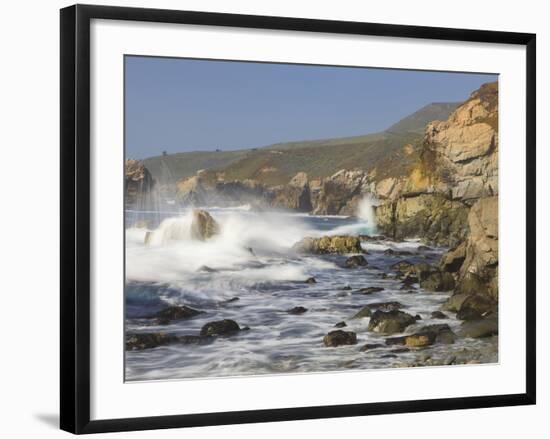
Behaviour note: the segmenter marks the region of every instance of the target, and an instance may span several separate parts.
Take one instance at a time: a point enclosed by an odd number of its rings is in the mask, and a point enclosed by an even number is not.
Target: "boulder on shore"
[[[368,327],[369,331],[386,334],[390,334],[402,332],[410,325],[414,324],[416,321],[415,317],[402,311],[396,310],[387,311],[377,310],[372,315]]]
[[[360,253],[365,253],[361,246],[360,239],[355,236],[342,235],[344,236],[324,236],[319,238],[309,237],[304,238],[293,246],[294,250],[300,253],[323,254],[337,254]]]

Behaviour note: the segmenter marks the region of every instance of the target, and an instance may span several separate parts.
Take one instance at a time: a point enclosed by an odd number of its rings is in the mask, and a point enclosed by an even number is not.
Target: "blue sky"
[[[483,83],[496,80],[495,75],[358,68],[258,63],[127,56],[125,60],[126,140],[127,156],[139,159],[161,154],[164,149],[170,153],[189,151],[222,149],[227,150],[256,147],[285,141],[318,139],[366,134],[383,130],[403,117],[432,102],[457,102],[465,100],[469,94]]]

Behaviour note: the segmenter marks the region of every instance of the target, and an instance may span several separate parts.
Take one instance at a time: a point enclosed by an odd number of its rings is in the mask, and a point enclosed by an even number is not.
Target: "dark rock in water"
[[[408,348],[394,348],[396,349],[392,349],[390,352],[394,354],[405,353],[412,351]]]
[[[367,305],[371,310],[375,310],[390,311],[397,310],[403,308],[403,304],[399,302],[395,301],[389,301],[385,302],[379,302],[371,303]]]
[[[377,310],[372,315],[368,327],[369,331],[388,334],[403,332],[406,328],[408,326],[415,323],[415,318],[411,315],[402,311],[396,310],[385,312],[381,310]]]
[[[126,350],[140,350],[153,348],[165,345],[169,343],[174,341],[174,336],[171,336],[164,333],[138,333],[134,334],[128,334],[126,337],[126,343],[125,341]]]
[[[457,318],[461,320],[478,320],[487,313],[497,310],[497,304],[489,296],[478,294],[472,294],[465,298],[460,307],[457,313]]]
[[[386,346],[382,344],[378,344],[374,343],[375,344],[366,344],[361,347],[360,350],[361,351],[363,352],[371,350],[385,347]]]
[[[381,358],[397,358],[397,355],[389,353],[390,354],[385,354],[381,355],[380,359]]]
[[[217,270],[205,265],[203,265],[197,269],[197,273],[198,272],[215,273],[219,271]]]
[[[414,265],[410,262],[406,260],[403,260],[398,262],[391,265],[390,268],[395,271],[399,272],[404,273],[412,269]]]
[[[170,335],[163,333],[136,333],[134,334],[128,334],[126,338],[126,350],[137,350],[150,349],[171,344],[203,344],[209,341],[202,336],[192,335],[184,335],[182,336]]]
[[[422,320],[422,317],[418,314],[417,313],[414,317],[416,321]]]
[[[336,330],[328,333],[323,339],[325,346],[330,347],[335,347],[343,345],[353,345],[357,344],[357,338],[355,333],[351,331]]]
[[[396,253],[393,249],[389,248],[387,249],[383,252],[383,254],[388,255],[394,255]]]
[[[342,288],[343,291],[347,291],[352,290],[352,287],[348,285]]]
[[[227,335],[231,334],[240,330],[239,324],[233,320],[227,319],[223,319],[225,320],[210,322],[204,325],[201,329],[200,336],[212,336]]]
[[[417,251],[425,252],[426,251],[430,251],[434,250],[430,247],[425,245],[421,245],[417,247]]]
[[[434,272],[430,274],[424,279],[420,281],[420,286],[424,289],[428,291],[434,291],[438,292],[445,291],[449,291],[453,289],[455,285],[455,281],[453,275],[449,273],[445,272]]]
[[[479,338],[489,337],[494,335],[498,335],[498,318],[495,314],[486,318],[477,320],[463,322],[459,331],[458,330],[458,335],[462,337]]]
[[[365,287],[367,288],[362,288],[358,290],[358,292],[364,295],[368,295],[374,293],[379,292],[384,290],[384,288],[380,287]]]
[[[334,327],[339,328],[345,327],[348,325],[343,321],[339,322],[334,325]]]
[[[241,331],[246,331],[250,330],[250,327],[246,326],[242,328],[241,327]]]
[[[366,253],[362,248],[359,238],[355,236],[350,236],[344,235],[342,236],[326,236],[319,238],[306,237],[293,246],[294,250],[301,253],[324,254],[337,254],[360,253]]]
[[[240,298],[238,297],[233,297],[225,301],[225,303],[232,303],[240,300]]]
[[[367,266],[368,264],[367,260],[361,255],[355,255],[346,259],[344,266],[347,268],[354,268],[362,266]]]
[[[209,239],[216,235],[220,234],[220,228],[218,224],[207,211],[202,210],[198,209],[193,211],[193,217],[191,225],[191,238],[202,241]]]
[[[431,318],[434,319],[447,319],[448,317],[447,315],[440,311],[435,311],[431,313]]]
[[[314,277],[310,277],[305,280],[305,283],[309,284],[313,284],[317,283],[316,279]]]
[[[372,312],[369,306],[365,306],[353,316],[352,319],[355,319],[369,317],[372,315]]]
[[[156,320],[157,324],[165,325],[175,320],[179,320],[196,316],[197,315],[205,313],[186,306],[170,306],[160,311],[151,317]]]
[[[294,307],[294,308],[287,310],[287,313],[297,315],[302,314],[308,311],[305,307],[299,306]]]
[[[403,287],[408,287],[414,284],[419,282],[418,276],[408,273],[402,280]]]

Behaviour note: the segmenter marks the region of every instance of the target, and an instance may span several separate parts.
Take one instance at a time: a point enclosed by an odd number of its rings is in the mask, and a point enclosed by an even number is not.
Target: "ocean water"
[[[197,335],[206,322],[232,318],[242,327],[251,328],[228,337],[218,337],[210,343],[202,345],[171,345],[125,353],[125,380],[174,379],[334,371],[398,367],[427,357],[444,359],[467,350],[494,350],[494,340],[459,339],[454,345],[441,345],[401,352],[390,346],[362,352],[359,348],[367,343],[384,343],[385,336],[367,331],[369,319],[350,319],[360,308],[374,302],[397,301],[403,304],[403,310],[423,319],[406,329],[409,334],[427,324],[446,323],[455,329],[460,325],[451,312],[447,320],[434,320],[429,317],[452,294],[427,292],[414,285],[414,292],[403,290],[401,282],[393,277],[390,265],[400,261],[437,263],[445,248],[421,248],[418,240],[394,242],[383,239],[362,242],[369,266],[352,269],[342,268],[345,255],[297,255],[291,247],[303,237],[346,234],[355,235],[376,235],[371,207],[367,204],[361,207],[361,217],[323,216],[277,212],[254,212],[247,205],[232,209],[214,208],[207,209],[221,226],[221,234],[205,242],[190,240],[191,211],[151,212],[127,211],[125,312],[127,333],[154,332],[182,335]],[[154,326],[146,317],[170,305],[185,305],[205,312],[197,317]],[[329,348],[323,345],[323,338],[341,320],[348,325],[342,329],[357,332],[358,345]],[[148,245],[144,244],[147,229],[131,227],[138,221],[146,221],[151,234]],[[368,295],[359,294],[358,289],[371,286],[382,287],[383,291]],[[286,311],[297,306],[305,307],[308,311],[300,315],[290,314]],[[388,248],[405,254],[392,256],[385,253]],[[317,283],[304,282],[313,276]]]

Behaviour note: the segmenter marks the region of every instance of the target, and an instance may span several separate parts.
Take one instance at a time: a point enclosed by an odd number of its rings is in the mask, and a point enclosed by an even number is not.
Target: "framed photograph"
[[[76,5],[61,10],[61,428],[73,434],[535,404],[535,38],[534,34],[165,10]]]

